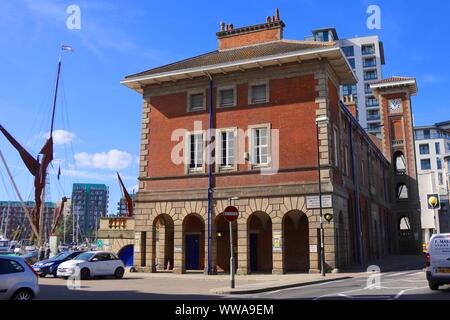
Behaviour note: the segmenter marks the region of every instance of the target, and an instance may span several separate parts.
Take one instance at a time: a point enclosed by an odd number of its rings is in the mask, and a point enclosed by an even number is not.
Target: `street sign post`
[[[230,240],[230,271],[231,289],[235,288],[235,274],[233,246],[233,237],[232,222],[237,220],[239,216],[239,212],[237,208],[233,206],[229,206],[224,210],[223,214],[225,219],[229,222]]]

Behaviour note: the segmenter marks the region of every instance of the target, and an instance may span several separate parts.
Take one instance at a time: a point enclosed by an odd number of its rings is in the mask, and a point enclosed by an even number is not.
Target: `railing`
[[[415,137],[416,140],[421,140],[438,139],[450,139],[450,135],[440,134],[436,133],[427,135],[421,134],[417,134],[416,132]]]
[[[123,217],[105,217],[100,219],[100,229],[105,230],[125,230],[130,229],[130,230],[134,228],[134,220],[133,218]]]
[[[373,116],[367,116],[367,120],[370,121],[374,121],[381,120],[381,116],[380,115],[377,115]]]
[[[392,146],[400,146],[404,145],[404,140],[392,140]]]

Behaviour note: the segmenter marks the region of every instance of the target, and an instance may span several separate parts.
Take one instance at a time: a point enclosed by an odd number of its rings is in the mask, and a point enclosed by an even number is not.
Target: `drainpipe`
[[[206,73],[210,80],[210,90],[209,113],[209,122],[208,139],[210,147],[208,154],[208,191],[207,224],[207,230],[208,234],[207,243],[207,274],[210,275],[212,274],[211,261],[211,226],[212,204],[213,195],[212,176],[212,164],[211,145],[212,141],[213,119],[213,81],[212,76],[208,73]]]
[[[349,135],[351,155],[352,177],[353,184],[354,188],[354,205],[356,213],[356,224],[357,244],[357,248],[359,263],[362,267],[364,264],[364,260],[362,239],[361,226],[361,214],[359,202],[359,184],[356,177],[355,163],[353,145],[352,123],[350,121],[349,130]]]

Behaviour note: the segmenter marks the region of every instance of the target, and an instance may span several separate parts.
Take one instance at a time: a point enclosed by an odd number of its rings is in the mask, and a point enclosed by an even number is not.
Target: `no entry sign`
[[[224,210],[223,214],[225,219],[230,222],[237,220],[239,216],[239,212],[237,208],[233,206],[229,206]]]

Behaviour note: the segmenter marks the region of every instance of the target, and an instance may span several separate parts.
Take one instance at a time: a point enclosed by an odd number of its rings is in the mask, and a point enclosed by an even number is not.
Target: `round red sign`
[[[224,210],[223,214],[225,219],[230,222],[237,220],[239,216],[239,212],[237,208],[233,206],[229,206]]]

